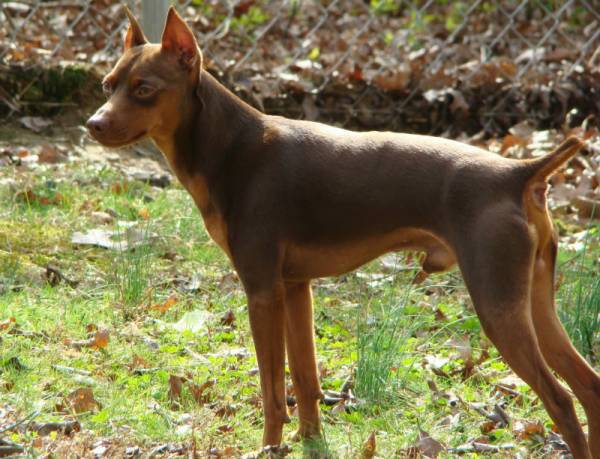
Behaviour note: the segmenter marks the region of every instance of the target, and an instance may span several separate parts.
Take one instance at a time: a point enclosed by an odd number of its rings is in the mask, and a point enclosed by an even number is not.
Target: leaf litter
[[[120,252],[131,250],[141,246],[150,244],[159,237],[157,234],[138,227],[136,222],[117,222],[117,229],[112,230],[104,228],[97,228],[89,230],[85,233],[79,232],[74,232],[70,241],[75,245],[90,245],[108,249]]]
[[[600,162],[600,145],[597,132],[589,130],[575,132],[588,137],[588,144],[580,161],[574,161],[553,179],[553,187],[550,192],[550,204],[563,218],[581,225],[589,219],[589,213],[577,204],[577,195],[584,195],[587,199],[597,200],[600,192],[598,188],[598,166]],[[496,406],[503,410],[511,425],[511,431],[515,441],[541,441],[548,451],[560,451],[564,444],[558,435],[547,429],[536,419],[521,419],[500,404],[503,398],[518,403],[525,383],[512,376],[504,376],[491,372],[488,383],[494,387],[494,393],[484,402],[478,427],[488,419],[490,423],[486,428],[488,434],[507,424],[496,411]],[[563,138],[564,132],[548,131],[540,133],[531,127],[519,126],[503,139],[478,140],[472,139],[473,143],[480,142],[502,155],[525,158],[538,156],[547,152]],[[445,352],[440,356],[433,354],[425,358],[443,381],[449,381],[460,386],[460,382],[453,371],[460,361],[471,361],[475,366],[486,365],[486,359],[479,362],[468,339],[472,334],[453,334],[445,343]],[[232,328],[235,316],[232,309],[217,309],[218,313],[202,309],[187,312],[171,327],[185,336],[185,332],[212,334],[211,328],[217,322],[223,327]],[[209,405],[222,390],[218,386],[219,382],[211,383],[199,383],[185,375],[180,382],[184,394],[187,390],[191,398],[199,405]],[[209,357],[225,358],[233,356],[242,361],[252,355],[244,348],[250,344],[245,340],[243,347],[233,346],[228,349],[210,353],[190,349],[189,358],[205,365],[214,365]],[[508,443],[492,444],[483,442],[481,438],[474,438],[459,447],[448,447],[447,451],[452,454],[473,452],[493,454],[509,450],[516,446]],[[63,198],[55,199],[56,195],[39,194],[36,188],[24,188],[23,198],[46,207],[59,206],[64,203]],[[91,391],[89,397],[85,392],[67,403],[64,412],[69,415],[76,412],[77,397],[83,398],[81,412],[96,411],[101,407]],[[337,419],[340,420],[353,411],[346,409],[352,396],[343,397],[342,391],[330,391],[329,396]],[[581,250],[589,230],[560,235],[569,250]],[[393,276],[366,274],[362,283],[372,282],[371,288],[381,288],[394,281]],[[162,330],[159,326],[152,338],[144,333],[138,337],[144,343],[146,339],[154,344],[146,346],[154,352],[163,344]],[[0,324],[0,333],[17,336],[16,317],[5,317]],[[154,370],[154,362],[132,358],[132,373],[144,374],[143,370]],[[96,341],[95,335],[98,331],[92,331],[90,337],[75,348],[107,349],[102,340]],[[403,257],[382,267],[384,274],[410,267]],[[223,277],[223,290],[229,294],[239,289],[239,281],[232,275]],[[452,407],[448,415],[437,418],[440,422],[445,418],[448,423],[456,422],[450,417],[463,413],[463,405],[457,404],[458,408]],[[157,304],[156,312],[167,314],[177,303],[169,304],[170,296],[165,302]],[[39,159],[44,156],[38,152],[30,154],[22,152],[22,158],[32,157],[31,164],[47,162]],[[215,406],[214,411],[234,414],[229,403],[221,406]],[[114,223],[116,217],[107,213],[113,220],[104,215],[95,223],[104,224]],[[446,323],[455,320],[443,309],[437,316]],[[447,390],[438,390],[441,396],[448,402],[456,396]],[[152,211],[143,211],[137,215],[142,221],[145,217],[154,218]],[[163,451],[181,451],[181,446],[165,445]],[[30,168],[26,161],[18,166],[16,162],[10,162],[11,166],[20,169]],[[75,369],[72,373],[55,365],[56,370],[67,374],[73,374],[86,370]],[[97,439],[88,444],[87,452],[100,446]],[[66,167],[68,163],[47,161],[53,167]],[[333,379],[332,373],[324,373],[323,378],[325,384]],[[40,335],[25,335],[26,339],[47,339]],[[219,424],[224,435],[231,426],[227,424]],[[332,284],[337,296],[341,293],[340,284]],[[197,294],[201,289],[194,288],[184,294]],[[432,438],[439,438],[435,431],[429,430],[434,434]],[[114,450],[105,445],[108,454]],[[181,401],[181,390],[176,398]],[[61,275],[51,273],[59,280]],[[21,364],[30,362],[18,359]],[[73,431],[78,437],[82,432]],[[27,173],[38,173],[32,169]],[[444,442],[433,440],[444,446]],[[123,193],[123,185],[118,192]],[[202,282],[209,282],[203,277]],[[16,200],[23,202],[21,197]],[[422,439],[420,434],[419,445]]]
[[[110,339],[110,334],[108,330],[98,330],[89,338],[85,340],[80,340],[76,341],[66,340],[66,344],[80,351],[83,348],[87,348],[99,350],[107,347],[109,343]]]

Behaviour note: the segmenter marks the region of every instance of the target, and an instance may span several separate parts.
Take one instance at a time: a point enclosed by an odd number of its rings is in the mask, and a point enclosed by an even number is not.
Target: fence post
[[[157,43],[160,41],[169,4],[169,0],[142,0],[142,26],[146,35],[150,42]]]

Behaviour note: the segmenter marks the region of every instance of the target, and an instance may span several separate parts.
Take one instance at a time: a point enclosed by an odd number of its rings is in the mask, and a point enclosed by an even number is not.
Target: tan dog
[[[125,52],[103,83],[109,99],[87,122],[91,134],[104,145],[121,146],[149,136],[159,146],[180,181],[192,195],[203,216],[209,234],[231,259],[247,294],[250,320],[259,366],[265,419],[263,444],[279,445],[287,416],[283,368],[286,348],[299,409],[300,435],[305,438],[320,436],[319,401],[321,394],[315,358],[310,280],[345,273],[387,252],[405,249],[425,251],[424,272],[443,271],[458,262],[484,330],[509,365],[540,397],[576,458],[600,458],[600,377],[576,351],[555,314],[554,281],[557,239],[546,205],[547,178],[583,146],[577,138],[570,138],[545,158],[523,161],[506,159],[465,144],[434,137],[380,132],[356,133],[312,122],[298,121],[262,114],[235,97],[202,68],[202,56],[192,32],[171,8],[161,44],[149,44],[132,16],[125,41]],[[577,419],[570,395],[557,381],[551,368],[564,378],[586,410],[589,428],[589,445]]]

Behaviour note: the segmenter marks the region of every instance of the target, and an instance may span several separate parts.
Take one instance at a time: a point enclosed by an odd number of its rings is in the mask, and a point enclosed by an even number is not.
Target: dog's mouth
[[[131,145],[142,139],[148,132],[144,130],[136,135],[126,140],[114,140],[105,138],[101,138],[91,133],[92,137],[103,145],[112,148],[119,148]]]

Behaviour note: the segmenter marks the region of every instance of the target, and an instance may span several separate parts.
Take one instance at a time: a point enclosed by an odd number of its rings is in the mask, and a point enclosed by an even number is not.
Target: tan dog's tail
[[[562,165],[576,154],[585,144],[583,141],[573,136],[568,138],[562,143],[552,152],[545,156],[527,161],[526,167],[528,178],[532,181],[545,181]]]

